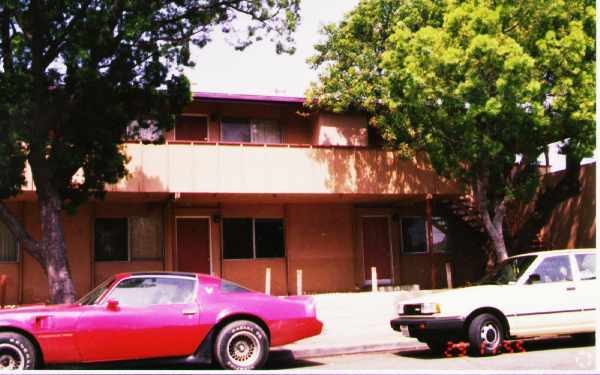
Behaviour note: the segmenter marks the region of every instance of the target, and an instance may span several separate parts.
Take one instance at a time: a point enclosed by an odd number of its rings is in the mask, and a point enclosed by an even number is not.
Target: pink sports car
[[[317,318],[313,298],[304,296],[274,297],[250,291],[235,284],[215,277],[201,274],[169,272],[121,273],[102,283],[74,304],[47,306],[40,305],[0,311],[0,369],[34,369],[46,364],[122,361],[161,358],[210,364],[214,359],[223,367],[229,369],[252,369],[261,367],[266,361],[270,346],[283,345],[321,333],[322,324]]]

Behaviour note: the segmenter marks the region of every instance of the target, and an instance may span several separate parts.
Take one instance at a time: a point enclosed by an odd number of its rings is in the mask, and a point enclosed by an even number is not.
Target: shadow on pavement
[[[559,337],[539,339],[524,340],[522,345],[526,352],[530,352],[555,349],[570,348],[587,347],[594,346],[594,343],[580,339],[567,336]],[[401,357],[407,357],[426,360],[429,359],[439,359],[444,357],[442,354],[434,353],[429,350],[420,350],[416,351],[396,352],[394,355]]]
[[[48,366],[44,369],[51,370],[146,370],[221,370],[217,364],[206,365],[202,364],[178,363],[173,363],[166,360],[149,360],[147,361],[137,361],[85,364],[63,365]],[[268,360],[263,368],[266,370],[273,370],[297,368],[316,366],[322,365],[322,363],[308,360],[296,359],[291,351],[279,349],[270,351]]]

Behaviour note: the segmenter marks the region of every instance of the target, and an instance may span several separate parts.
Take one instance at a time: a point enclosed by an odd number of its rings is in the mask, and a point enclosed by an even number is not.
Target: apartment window
[[[282,142],[281,129],[278,123],[271,120],[242,119],[224,118],[221,123],[221,140],[227,142],[253,143],[266,144],[274,143],[275,144]]]
[[[18,244],[15,238],[8,228],[4,223],[0,221],[0,262],[16,262],[18,259]]]
[[[128,238],[128,223],[127,218],[97,218],[95,221],[94,233],[95,253],[95,260],[100,261],[126,261],[129,259],[128,252],[129,239]]]
[[[409,218],[402,218],[401,222],[402,238],[402,249],[404,253],[414,254],[419,253],[427,253],[426,222],[425,218],[419,217],[411,217]]]
[[[280,258],[285,256],[284,228],[283,219],[263,219],[241,218],[227,218],[223,220],[223,255],[224,259],[244,259],[267,258]]]
[[[190,141],[208,141],[208,117],[203,115],[183,115],[178,118],[175,127],[175,140]]]
[[[126,218],[97,218],[95,222],[95,261],[118,261],[139,260],[156,260],[162,258],[163,248],[162,240],[163,236],[162,227],[162,217],[159,210],[146,216],[133,216]]]

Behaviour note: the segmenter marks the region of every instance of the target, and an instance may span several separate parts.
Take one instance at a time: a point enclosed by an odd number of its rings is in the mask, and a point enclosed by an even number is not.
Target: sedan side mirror
[[[115,311],[119,309],[119,304],[118,300],[110,299],[107,303],[107,309],[113,311]]]
[[[528,278],[527,280],[527,284],[532,284],[537,283],[541,281],[541,278],[539,274],[531,274]]]

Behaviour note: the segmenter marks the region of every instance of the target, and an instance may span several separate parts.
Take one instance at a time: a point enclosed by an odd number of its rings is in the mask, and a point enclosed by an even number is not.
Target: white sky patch
[[[322,25],[340,21],[343,15],[358,5],[358,0],[303,0],[301,4],[301,22],[295,34],[297,51],[294,55],[276,54],[274,44],[264,41],[251,45],[243,51],[237,51],[227,42],[228,36],[224,36],[219,30],[214,33],[212,42],[202,49],[192,48],[192,59],[197,63],[194,68],[184,70],[192,84],[192,91],[266,95],[303,96],[311,81],[316,80],[317,75],[306,62],[307,58],[315,53],[313,45],[323,38],[319,32]]]

